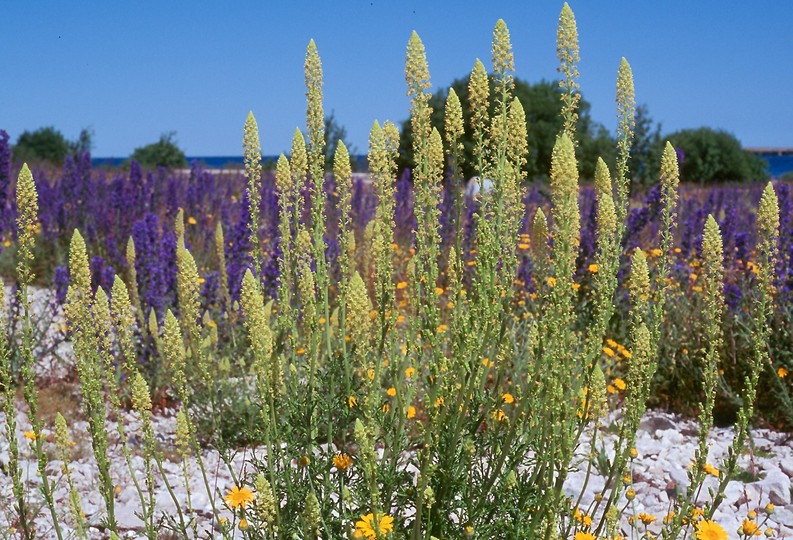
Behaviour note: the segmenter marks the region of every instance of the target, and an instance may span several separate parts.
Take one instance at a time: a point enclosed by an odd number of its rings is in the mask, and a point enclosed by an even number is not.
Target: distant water
[[[775,155],[761,155],[760,157],[768,163],[768,171],[771,177],[778,177],[784,173],[789,172],[793,172],[793,155],[785,155],[781,156]]]
[[[186,157],[188,164],[195,162],[201,163],[204,167],[212,169],[228,167],[244,167],[244,160],[242,156],[209,156],[207,157]],[[97,167],[121,167],[127,160],[127,158],[92,158],[92,166]],[[278,156],[264,156],[262,161],[266,164],[276,162]]]
[[[186,159],[189,165],[195,161],[209,169],[216,169],[228,167],[241,168],[245,165],[243,156],[215,156],[193,157],[188,156]],[[97,167],[121,167],[127,160],[126,158],[92,158],[92,166]],[[279,156],[263,156],[262,159],[264,167],[270,166],[274,166]],[[365,155],[353,156],[357,163],[365,167],[366,159]]]
[[[228,167],[235,167],[240,168],[244,166],[244,161],[242,156],[207,156],[203,157],[186,157],[189,164],[195,161],[210,169],[214,169]],[[782,156],[772,155],[763,155],[759,156],[768,163],[768,171],[771,177],[778,177],[786,172],[793,172],[793,155],[786,155]],[[126,162],[126,158],[92,158],[92,166],[97,167],[120,167]],[[273,165],[277,162],[278,156],[263,156],[263,162],[265,166],[269,165]],[[356,156],[355,157],[365,170],[366,162],[366,155]]]

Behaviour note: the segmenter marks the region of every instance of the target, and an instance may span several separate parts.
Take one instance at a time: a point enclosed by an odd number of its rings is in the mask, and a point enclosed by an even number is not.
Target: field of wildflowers
[[[524,183],[526,148],[524,109],[511,95],[514,62],[507,25],[498,20],[493,35],[491,76],[477,59],[468,91],[474,115],[464,124],[458,96],[450,91],[443,134],[429,126],[430,79],[423,46],[415,32],[407,44],[406,73],[416,163],[401,174],[396,169],[399,133],[392,121],[374,122],[369,139],[369,181],[353,181],[346,146],[338,144],[331,171],[325,170],[321,61],[313,40],[306,51],[307,112],[304,131],[295,130],[290,156],[280,156],[275,171],[262,172],[258,124],[250,113],[243,126],[244,173],[212,174],[193,164],[188,174],[157,170],[94,171],[87,154],[68,159],[62,170],[15,168],[0,138],[0,273],[9,285],[8,311],[0,311],[0,375],[10,460],[3,470],[12,498],[4,508],[10,528],[0,535],[23,538],[121,537],[113,506],[119,488],[111,473],[109,453],[123,453],[139,500],[139,535],[154,538],[575,538],[728,538],[725,529],[713,520],[755,420],[786,429],[793,428],[792,377],[793,226],[788,184],[697,188],[679,184],[677,152],[667,144],[657,187],[631,194],[627,168],[633,133],[634,95],[630,64],[623,59],[617,72],[618,160],[610,167],[600,159],[592,182],[580,185],[576,149],[578,39],[573,13],[566,4],[560,14],[557,46],[563,89],[564,128],[555,144],[549,186]],[[688,487],[671,499],[666,516],[628,515],[636,432],[647,405],[675,408],[697,418],[699,447],[691,458]],[[63,506],[52,497],[56,484],[71,486],[72,419],[58,413],[50,425],[38,411],[43,378],[36,366],[55,350],[52,340],[73,343],[73,357],[60,359],[80,386],[80,419],[87,421],[104,512],[101,521],[88,524],[77,489]],[[586,430],[594,464],[600,437],[613,436],[613,449],[597,456],[605,486],[587,507],[562,491]],[[200,469],[208,513],[192,505],[198,494],[169,484],[163,463],[171,460]],[[715,422],[735,425],[735,436],[725,462],[709,463],[707,437]],[[478,195],[461,190],[462,132],[474,134]],[[204,458],[206,448],[217,454],[236,484],[230,491],[218,490]],[[773,504],[750,512],[738,536],[747,538],[773,524]],[[40,493],[33,493],[22,479],[19,457],[29,449],[36,457]],[[175,441],[158,437],[150,417],[161,410],[175,413]],[[53,302],[44,311],[31,308],[32,287],[53,288]],[[175,511],[163,512],[154,489],[165,483]],[[63,321],[55,335],[40,333],[44,316]],[[17,425],[17,387],[21,392],[29,425]],[[36,530],[32,522],[39,513],[50,514],[52,530]],[[134,433],[120,420],[129,409],[138,421]],[[718,478],[716,489],[701,489],[709,475]]]

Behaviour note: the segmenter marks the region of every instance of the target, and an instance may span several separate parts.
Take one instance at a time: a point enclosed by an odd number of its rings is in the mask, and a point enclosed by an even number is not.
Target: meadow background
[[[665,130],[636,99],[632,66],[623,57],[617,69],[615,131],[599,121],[582,91],[577,20],[566,3],[557,19],[555,80],[530,83],[516,76],[512,36],[501,18],[494,26],[489,68],[477,59],[470,74],[432,91],[424,44],[414,31],[404,56],[409,118],[371,123],[366,153],[355,152],[346,128],[324,105],[324,67],[313,39],[304,50],[305,127],[294,129],[288,152],[263,159],[259,125],[252,112],[241,123],[243,157],[187,159],[173,131],[133,150],[127,159],[92,158],[96,135],[87,127],[70,140],[54,127],[0,133],[0,277],[4,279],[1,346],[4,432],[2,505],[7,537],[322,538],[712,538],[773,536],[789,534],[790,474],[773,457],[790,443],[760,451],[753,441],[793,430],[791,304],[793,292],[793,231],[790,156],[758,147],[749,152],[727,129],[702,127]],[[677,414],[659,426],[691,438],[690,455],[677,458],[678,475],[649,504],[637,433],[658,431],[658,410]],[[94,489],[76,488],[90,476]],[[582,477],[572,492],[565,480]]]

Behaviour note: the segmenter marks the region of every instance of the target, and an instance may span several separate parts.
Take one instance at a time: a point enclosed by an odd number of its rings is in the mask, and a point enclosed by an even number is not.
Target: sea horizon
[[[186,156],[187,164],[198,163],[209,169],[244,168],[244,160],[243,155],[237,156]],[[767,169],[770,177],[777,178],[785,173],[793,172],[793,155],[759,155],[768,165]],[[122,167],[130,158],[102,157],[92,157],[92,167]],[[273,155],[262,156],[262,162],[266,166],[275,164],[279,156]],[[359,169],[365,169],[367,158],[366,154],[352,156],[359,164]]]

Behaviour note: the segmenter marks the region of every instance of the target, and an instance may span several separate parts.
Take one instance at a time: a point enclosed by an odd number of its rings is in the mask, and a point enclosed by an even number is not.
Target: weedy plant
[[[306,135],[296,129],[290,156],[280,155],[275,172],[279,219],[277,296],[264,293],[260,241],[261,155],[257,122],[251,113],[243,126],[251,263],[242,277],[238,304],[230,299],[223,228],[217,222],[214,254],[221,283],[216,306],[201,306],[197,265],[186,242],[183,212],[176,217],[177,302],[174,311],[142,313],[134,241],[128,241],[126,282],[116,275],[109,298],[101,287],[93,293],[85,242],[76,230],[70,247],[70,283],[65,307],[105,508],[104,526],[115,538],[114,487],[108,460],[108,430],[115,428],[139,498],[141,527],[152,540],[162,525],[179,537],[210,535],[252,538],[572,538],[679,537],[727,538],[712,519],[745,441],[760,371],[768,362],[779,212],[773,187],[766,187],[758,213],[758,301],[754,307],[753,353],[743,391],[735,440],[709,498],[700,493],[709,471],[707,443],[716,391],[724,303],[722,239],[713,216],[705,223],[702,255],[705,350],[698,357],[704,373],[699,435],[688,488],[673,500],[660,531],[648,532],[656,516],[631,514],[631,467],[637,430],[652,388],[671,279],[679,177],[675,149],[666,145],[659,177],[661,228],[653,266],[640,248],[623,253],[630,186],[627,167],[634,131],[634,90],[630,64],[623,58],[617,72],[618,158],[613,174],[603,159],[595,167],[596,238],[586,313],[577,309],[581,228],[576,137],[578,94],[578,35],[573,11],[565,3],[559,19],[558,40],[564,122],[552,155],[550,216],[539,209],[524,230],[523,176],[527,153],[525,112],[512,93],[515,66],[509,31],[500,19],[493,32],[492,75],[476,59],[468,87],[478,187],[471,249],[464,249],[459,226],[447,250],[442,251],[439,200],[446,170],[453,176],[464,159],[459,141],[465,127],[457,94],[448,94],[444,135],[430,125],[430,78],[424,47],[417,33],[409,37],[405,72],[413,137],[415,238],[400,246],[395,231],[397,128],[391,121],[373,122],[369,141],[369,165],[378,205],[363,234],[357,236],[350,219],[353,193],[350,158],[343,142],[337,146],[333,166],[339,221],[330,223],[325,191],[322,67],[315,42],[308,43],[305,66],[307,94]],[[21,336],[23,376],[43,496],[59,539],[66,525],[78,538],[88,535],[79,497],[72,487],[68,510],[55,506],[37,402],[29,331]],[[177,404],[176,446],[186,483],[186,500],[181,500],[163,468],[163,449],[153,432],[151,391],[136,358],[141,348],[160,359],[162,384]],[[18,184],[18,288],[23,326],[29,328],[27,289],[37,198],[30,171],[24,166]],[[0,352],[15,507],[22,537],[33,538],[32,513],[20,475],[8,341],[0,335]],[[242,469],[219,424],[231,393],[239,393],[256,416],[258,448],[245,451]],[[137,473],[120,413],[126,395],[140,420],[144,471]],[[216,490],[204,460],[208,448],[219,453],[236,485],[228,493]],[[519,253],[529,241],[537,290],[527,301],[518,288]],[[212,517],[207,519],[192,506],[190,468],[199,468]],[[57,417],[55,431],[64,480],[70,485],[67,418]],[[569,472],[581,466],[588,471],[582,492],[571,498],[563,489]],[[626,348],[605,339],[614,316],[628,320]],[[157,508],[153,485],[164,481],[177,513],[165,516]],[[583,495],[594,467],[606,478],[603,489],[584,507]],[[605,380],[615,347],[626,360],[624,379]],[[330,243],[337,245],[338,282],[331,280]],[[622,284],[617,277],[626,257],[630,271]],[[626,312],[615,299],[622,290],[629,296]],[[462,215],[460,194],[455,194],[456,220]],[[200,440],[198,421],[212,436]],[[584,431],[589,433],[589,448],[580,448]],[[241,323],[246,335],[231,330]]]

